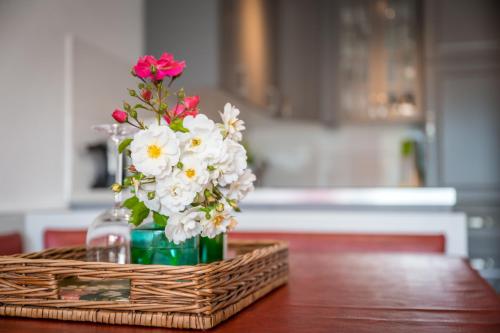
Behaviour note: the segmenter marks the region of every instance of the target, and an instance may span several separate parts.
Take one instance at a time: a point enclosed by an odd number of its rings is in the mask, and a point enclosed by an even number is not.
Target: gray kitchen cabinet
[[[277,97],[278,63],[277,58],[279,45],[278,40],[278,0],[265,0],[245,1],[221,0],[219,9],[221,18],[219,30],[220,38],[220,84],[223,89],[242,98],[267,111],[272,112],[271,107]]]
[[[425,48],[426,85],[428,150],[427,181],[429,186],[446,186],[455,187],[458,192],[458,202],[457,209],[466,212],[469,217],[469,253],[472,265],[500,291],[500,2],[492,0],[429,0],[424,2]]]
[[[326,80],[331,89],[334,82],[328,76],[334,68],[325,68],[328,73],[322,73],[322,56],[327,50],[323,52],[324,34],[323,24],[335,14],[331,12],[335,2],[329,3],[323,0],[308,1],[296,0],[265,0],[247,1],[221,0],[221,50],[220,82],[223,89],[241,97],[264,110],[270,116],[282,116],[297,119],[319,119],[323,104],[331,102],[330,98],[335,89],[328,91],[328,97],[321,97],[322,80]],[[321,10],[328,10],[328,16]]]

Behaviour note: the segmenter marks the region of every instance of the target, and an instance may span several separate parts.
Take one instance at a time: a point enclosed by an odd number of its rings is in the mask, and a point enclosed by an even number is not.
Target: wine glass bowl
[[[130,232],[131,228],[128,222],[130,217],[128,211],[122,207],[122,191],[114,192],[114,204],[112,208],[99,215],[88,228],[86,237],[87,257],[87,261],[109,262],[123,264],[130,263]],[[114,144],[115,149],[118,150],[119,143],[124,139],[133,135],[138,130],[127,124],[102,124],[92,126],[92,129],[105,134]],[[123,171],[123,154],[118,152],[116,155],[116,162],[115,183],[122,185]]]

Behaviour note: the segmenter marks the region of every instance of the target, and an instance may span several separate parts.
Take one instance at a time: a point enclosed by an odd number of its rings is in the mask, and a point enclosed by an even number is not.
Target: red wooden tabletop
[[[400,332],[469,332],[500,332],[500,300],[491,288],[462,259],[430,254],[374,254],[322,252],[308,253],[301,251],[290,251],[290,277],[288,285],[275,291],[211,331],[219,333],[224,332],[381,332],[385,333]],[[94,332],[179,332],[179,330],[54,321],[12,318],[0,318],[0,332],[34,332],[38,333],[51,332],[85,333]]]

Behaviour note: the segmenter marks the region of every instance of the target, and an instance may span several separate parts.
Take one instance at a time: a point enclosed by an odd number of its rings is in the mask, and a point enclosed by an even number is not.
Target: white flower
[[[145,206],[151,210],[167,216],[171,215],[172,212],[166,206],[161,204],[160,199],[156,191],[156,182],[154,183],[140,184],[136,192],[137,197],[140,201],[144,202]],[[148,194],[151,193],[155,193],[151,200]]]
[[[201,216],[202,214],[198,211],[193,209],[185,212],[179,213],[175,213],[170,216],[165,229],[165,234],[168,240],[177,244],[181,243],[188,239],[196,236],[201,233],[202,229],[200,222]]]
[[[132,162],[137,170],[143,173],[147,176],[162,176],[170,174],[173,166],[178,163],[180,154],[179,145],[179,141],[173,131],[168,126],[151,125],[148,129],[140,131],[135,135],[130,147]]]
[[[153,199],[149,199],[148,194],[149,193],[153,192],[154,193],[156,188],[155,183],[149,183],[147,184],[141,184],[138,188],[136,192],[137,197],[140,201],[144,202],[145,206],[151,210],[159,212],[160,210],[160,205],[161,207],[160,201],[156,193]]]
[[[199,159],[196,154],[188,154],[181,159],[182,167],[182,171],[180,174],[186,183],[188,183],[195,188],[197,192],[201,190],[204,186],[206,186],[209,180],[209,173],[207,169],[207,163],[203,160]]]
[[[196,188],[193,188],[192,184],[185,182],[182,176],[180,175],[181,171],[177,169],[171,175],[157,179],[157,183],[156,192],[159,197],[162,207],[173,212],[179,212],[185,209],[187,205],[191,204],[197,194]]]
[[[226,103],[224,107],[224,113],[219,112],[221,116],[223,122],[220,127],[222,126],[223,136],[236,141],[242,141],[242,135],[241,131],[245,130],[245,126],[243,120],[237,118],[240,112],[236,107],[231,105],[230,103]]]
[[[214,164],[215,170],[212,174],[212,179],[217,179],[218,184],[225,186],[237,180],[239,176],[243,173],[247,166],[247,158],[245,149],[241,144],[229,139],[224,139],[221,157],[218,162]]]
[[[178,132],[177,133],[180,140],[183,153],[191,153],[196,154],[197,158],[204,161],[209,165],[219,159],[223,139],[221,133],[216,127],[214,122],[201,113],[195,117],[191,116],[184,117],[183,126],[190,131],[186,133]]]
[[[206,219],[206,215],[202,214],[201,224],[202,228],[201,236],[206,237],[213,238],[219,234],[227,231],[230,224],[232,224],[232,218],[227,211],[219,212],[214,211],[210,218],[211,219]]]
[[[252,172],[250,169],[245,169],[243,173],[241,174],[237,180],[230,184],[229,188],[224,191],[226,196],[231,199],[239,201],[243,199],[250,192],[254,190],[253,182],[256,180],[256,176]]]

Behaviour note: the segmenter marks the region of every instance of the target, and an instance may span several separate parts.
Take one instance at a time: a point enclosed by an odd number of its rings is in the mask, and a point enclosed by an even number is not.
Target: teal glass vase
[[[188,239],[180,244],[175,244],[167,239],[164,232],[164,227],[159,226],[153,222],[149,222],[141,225],[131,231],[131,260],[133,264],[140,264],[147,265],[152,264],[180,266],[181,265],[195,265],[199,263],[200,247],[199,249],[200,240],[199,236]]]
[[[200,263],[210,263],[221,260],[225,259],[227,250],[227,235],[224,233],[218,235],[213,238],[204,237],[200,237]]]

